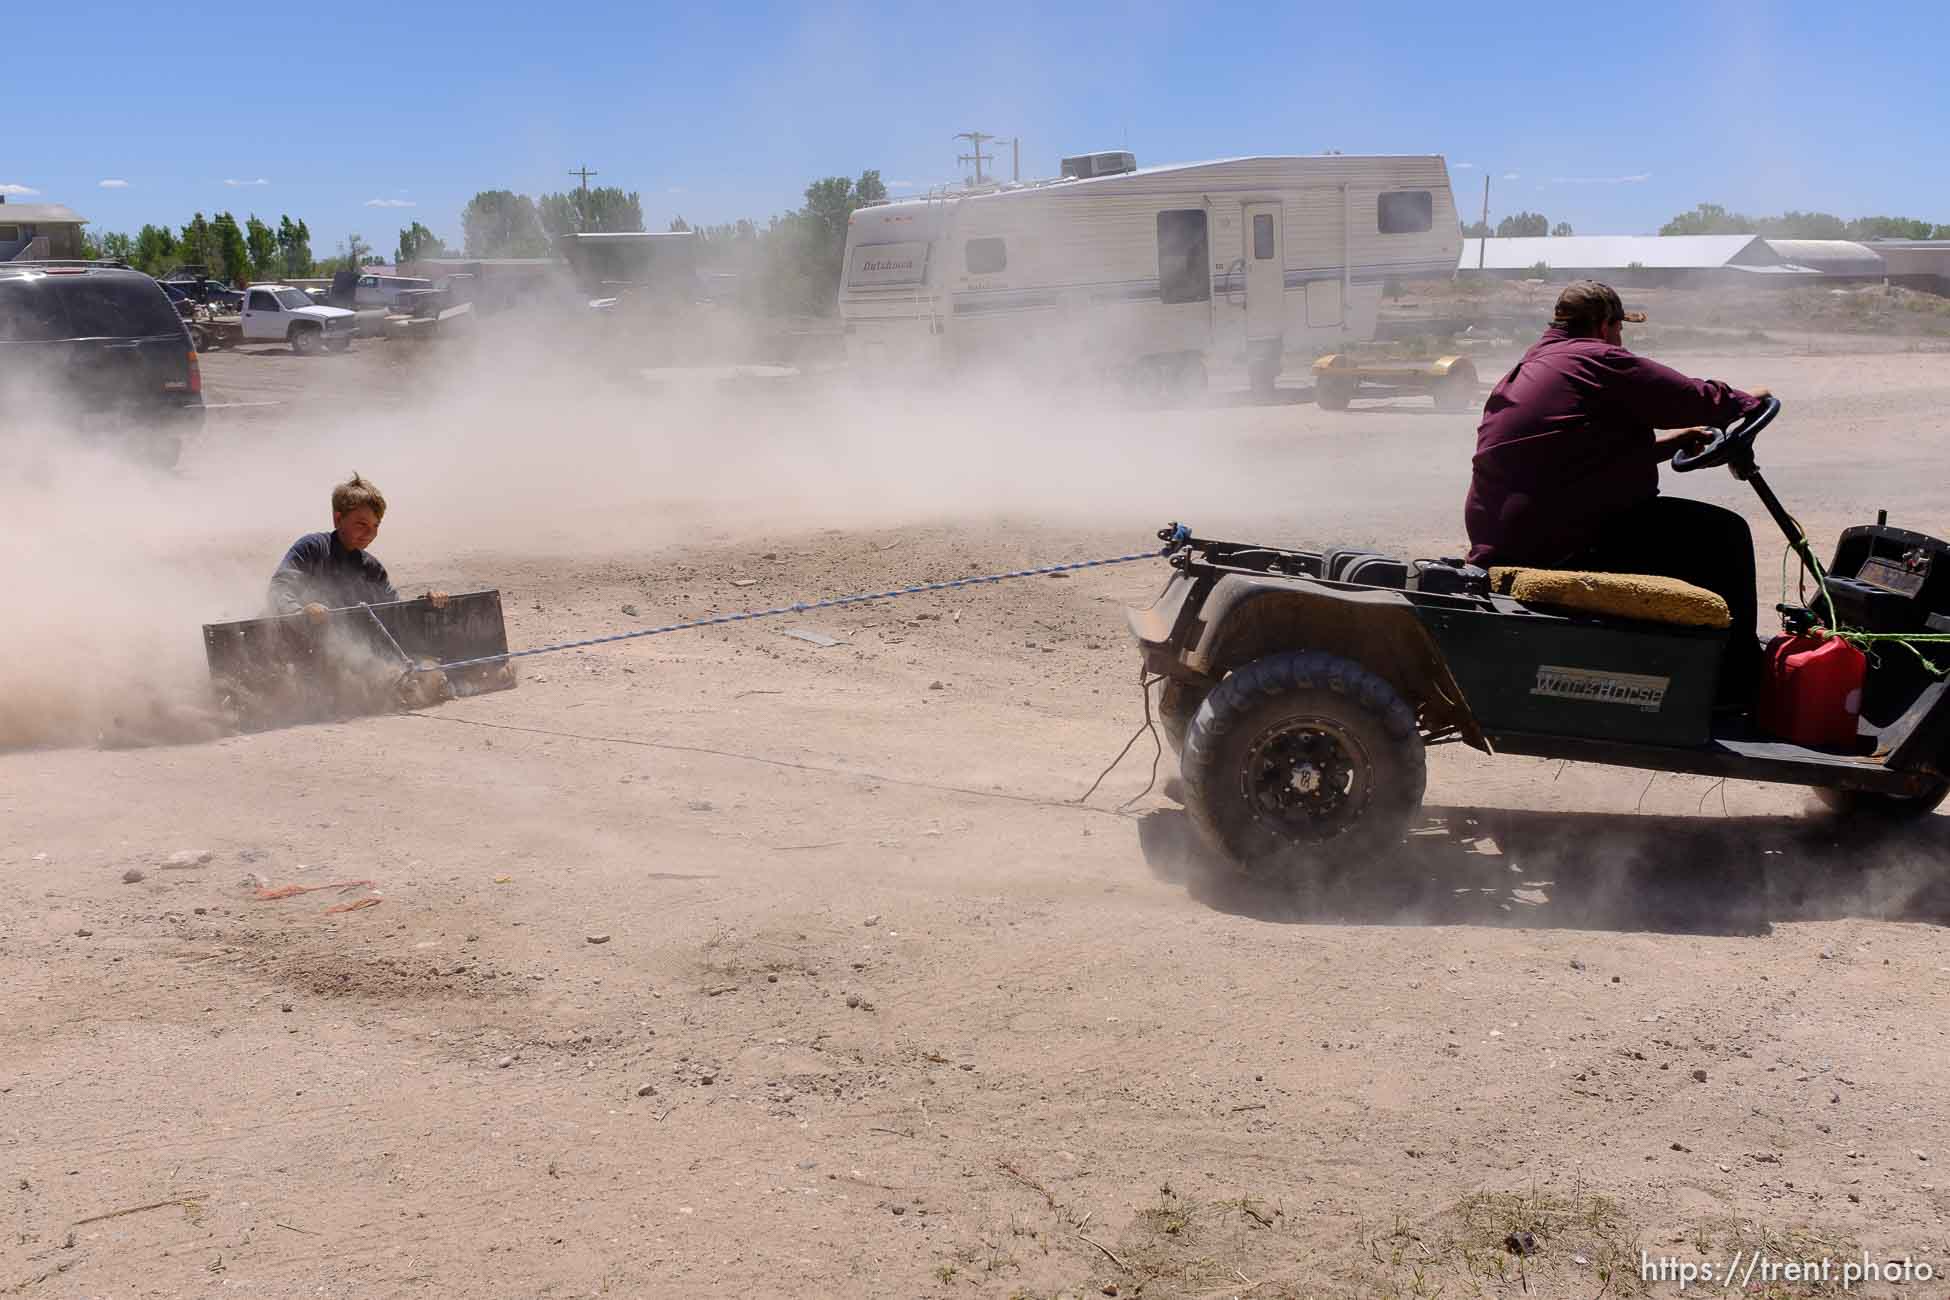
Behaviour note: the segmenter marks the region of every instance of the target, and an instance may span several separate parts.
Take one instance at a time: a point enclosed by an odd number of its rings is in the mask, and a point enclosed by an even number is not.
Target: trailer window
[[[1377,224],[1379,233],[1386,235],[1424,233],[1432,229],[1433,206],[1431,191],[1382,192],[1378,197]]]
[[[1271,214],[1255,214],[1252,221],[1253,229],[1253,255],[1256,260],[1269,260],[1275,256],[1274,224]]]
[[[967,273],[971,275],[990,275],[1002,272],[1007,266],[1006,246],[1002,238],[990,237],[969,240],[965,246],[965,264]]]
[[[1156,217],[1157,229],[1159,277],[1162,301],[1167,304],[1210,301],[1210,263],[1206,212],[1202,209],[1160,211]]]

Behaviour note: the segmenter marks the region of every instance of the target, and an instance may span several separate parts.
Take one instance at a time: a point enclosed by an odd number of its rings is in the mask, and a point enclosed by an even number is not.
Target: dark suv
[[[121,438],[139,458],[166,468],[177,463],[183,433],[201,428],[204,415],[201,374],[185,323],[156,280],[128,268],[95,263],[0,263],[0,429],[23,428],[40,419],[86,435],[106,434]]]

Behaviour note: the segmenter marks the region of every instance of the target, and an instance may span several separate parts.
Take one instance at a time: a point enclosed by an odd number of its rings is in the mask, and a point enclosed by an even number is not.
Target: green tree
[[[285,274],[278,236],[267,224],[252,214],[246,222],[245,235],[251,267],[251,277],[256,280],[271,280]]]
[[[1934,227],[1930,222],[1914,219],[1895,217],[1873,216],[1854,219],[1848,223],[1847,238],[1858,240],[1882,239],[1925,239],[1930,237]]]
[[[205,267],[216,273],[219,263],[219,252],[211,226],[199,210],[183,229],[178,245],[178,254],[184,263]]]
[[[442,241],[423,225],[416,221],[407,228],[400,231],[395,264],[402,265],[428,258],[440,258],[449,255]]]
[[[888,192],[877,170],[866,170],[856,181],[843,177],[829,177],[814,181],[805,189],[805,207],[787,217],[775,219],[767,234],[767,288],[772,307],[801,314],[829,315],[836,309],[849,218],[861,205],[884,200]]]
[[[295,223],[286,215],[281,217],[276,235],[283,275],[292,278],[310,278],[315,268],[310,245],[310,231],[302,220]]]
[[[1574,228],[1567,222],[1559,222],[1551,229],[1550,234],[1554,237],[1569,237],[1574,235]]]
[[[1838,217],[1827,213],[1789,211],[1776,218],[1763,218],[1755,223],[1756,233],[1781,238],[1844,239],[1851,238],[1849,224]]]
[[[135,239],[123,232],[105,232],[99,239],[100,254],[105,258],[135,264]]]
[[[136,268],[152,275],[160,274],[168,270],[178,257],[178,242],[168,227],[145,224],[137,233],[132,261]]]
[[[1701,203],[1693,210],[1675,217],[1661,228],[1661,235],[1730,234],[1751,234],[1779,238],[1870,240],[1882,238],[1950,238],[1950,227],[1919,219],[1883,216],[1858,217],[1846,220],[1831,213],[1788,211],[1778,216],[1756,218],[1730,211],[1718,204]]]
[[[1491,232],[1490,228],[1482,220],[1466,224],[1463,228],[1462,233],[1464,238],[1482,238],[1490,236]]]
[[[1686,235],[1752,234],[1756,232],[1757,223],[1750,217],[1729,211],[1719,204],[1700,203],[1692,211],[1680,214],[1660,228],[1659,234],[1668,236]]]
[[[527,196],[504,190],[478,192],[462,212],[465,252],[468,257],[537,257],[548,255],[548,243],[533,201]]]
[[[241,285],[249,281],[252,275],[252,269],[249,245],[243,231],[231,213],[225,212],[218,215],[212,223],[221,269],[219,273],[233,285]]]
[[[356,232],[347,236],[340,244],[336,255],[319,263],[317,268],[320,275],[328,276],[342,270],[357,270],[363,267],[380,263],[382,259],[376,255],[371,245]]]
[[[580,189],[543,195],[538,206],[541,227],[552,236],[581,232],[639,232],[645,230],[639,192],[624,192],[619,187],[597,187],[588,191],[586,198]]]
[[[1506,216],[1497,224],[1496,237],[1534,237],[1545,236],[1550,233],[1550,224],[1547,218],[1541,214],[1524,211],[1512,216]]]

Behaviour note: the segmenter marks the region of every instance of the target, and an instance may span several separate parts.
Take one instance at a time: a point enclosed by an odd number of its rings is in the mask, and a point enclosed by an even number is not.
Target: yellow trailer
[[[1316,404],[1323,409],[1344,410],[1364,384],[1391,396],[1406,392],[1431,394],[1437,410],[1459,412],[1471,409],[1479,399],[1479,383],[1473,360],[1462,356],[1445,356],[1426,363],[1403,361],[1367,361],[1345,353],[1322,356],[1313,365]]]

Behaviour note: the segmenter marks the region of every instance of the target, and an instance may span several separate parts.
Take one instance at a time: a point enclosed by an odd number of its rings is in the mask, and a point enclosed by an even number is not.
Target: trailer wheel
[[[1478,393],[1478,382],[1473,368],[1464,363],[1458,365],[1436,383],[1433,390],[1434,403],[1437,410],[1447,412],[1466,412],[1475,406]]]
[[[1323,375],[1316,379],[1315,392],[1316,405],[1322,409],[1339,411],[1347,409],[1358,387],[1358,380],[1341,377]]]
[[[1911,796],[1835,788],[1815,788],[1814,795],[1834,816],[1858,821],[1890,823],[1912,821],[1930,815],[1950,794],[1950,781],[1940,781],[1922,794]]]
[[[1182,765],[1189,812],[1208,840],[1245,869],[1256,873],[1316,871],[1372,858],[1399,843],[1422,802],[1426,783],[1426,757],[1412,708],[1386,681],[1349,660],[1321,652],[1284,652],[1262,658],[1231,674],[1205,698],[1185,734]]]
[[[318,354],[323,345],[323,330],[315,325],[293,326],[290,336],[290,342],[294,353],[303,356],[312,356]]]

